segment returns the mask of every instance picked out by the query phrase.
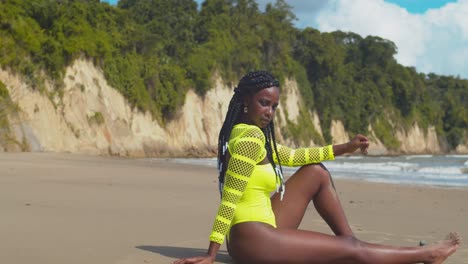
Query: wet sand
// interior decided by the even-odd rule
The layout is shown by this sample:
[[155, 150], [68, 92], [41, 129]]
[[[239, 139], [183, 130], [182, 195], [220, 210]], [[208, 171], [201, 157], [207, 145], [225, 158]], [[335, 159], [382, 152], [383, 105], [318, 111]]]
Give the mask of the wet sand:
[[[146, 160], [50, 153], [0, 153], [0, 263], [71, 264], [136, 263], [170, 263], [175, 259], [204, 253], [208, 244], [208, 238], [219, 200], [216, 170], [210, 167], [176, 164], [167, 160]], [[438, 188], [371, 183], [358, 181], [334, 180], [345, 211], [356, 235], [364, 241], [405, 246], [417, 245], [421, 239], [431, 243], [443, 239], [449, 231], [458, 231], [468, 241], [468, 188]], [[311, 204], [300, 228], [331, 233]], [[468, 263], [468, 246], [463, 243], [456, 253], [444, 263], [459, 264]], [[216, 263], [231, 263], [223, 245]]]

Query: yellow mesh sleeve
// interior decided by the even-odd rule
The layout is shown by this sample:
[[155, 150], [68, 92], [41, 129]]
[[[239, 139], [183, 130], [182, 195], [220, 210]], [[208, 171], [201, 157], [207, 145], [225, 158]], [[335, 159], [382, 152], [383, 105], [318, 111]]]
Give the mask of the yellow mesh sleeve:
[[[277, 145], [278, 153], [279, 158], [282, 166], [300, 166], [313, 163], [318, 163], [325, 160], [334, 160], [334, 154], [332, 145], [330, 145], [323, 147], [302, 148], [298, 149], [293, 149], [281, 145]], [[274, 162], [278, 164], [277, 156], [273, 153]]]
[[[230, 149], [231, 157], [228, 164], [222, 196], [222, 200], [215, 219], [210, 237], [210, 241], [222, 244], [231, 224], [237, 204], [245, 189], [256, 164], [260, 162], [265, 156], [264, 150], [265, 142], [265, 138], [263, 132], [257, 127], [250, 126], [247, 130], [243, 130], [241, 135], [231, 135], [231, 138], [240, 137], [234, 142], [234, 147]], [[232, 133], [238, 132], [233, 130]]]

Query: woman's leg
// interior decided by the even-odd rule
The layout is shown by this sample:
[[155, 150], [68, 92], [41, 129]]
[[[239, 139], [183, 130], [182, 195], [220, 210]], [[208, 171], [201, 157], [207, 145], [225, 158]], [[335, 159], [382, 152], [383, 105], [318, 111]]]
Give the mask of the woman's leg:
[[351, 237], [336, 236], [301, 230], [289, 229], [277, 229], [262, 223], [248, 222], [233, 226], [231, 230], [231, 238], [230, 253], [236, 263], [249, 264], [280, 264], [317, 264], [321, 263], [332, 264], [336, 263], [345, 264], [355, 264], [359, 263], [368, 264], [409, 264], [413, 263], [440, 264], [459, 247], [460, 240], [458, 236], [454, 235], [434, 245], [421, 247], [398, 247], [375, 245], [361, 242]]
[[[443, 241], [429, 247], [397, 247], [366, 243], [355, 239], [351, 230], [336, 192], [329, 171], [321, 164], [315, 164], [302, 167], [286, 181], [286, 192], [282, 202], [279, 198], [279, 194], [275, 194], [272, 198], [272, 204], [278, 227], [278, 241], [284, 240], [283, 245], [289, 244], [292, 248], [282, 248], [288, 252], [295, 252], [288, 257], [295, 255], [302, 256], [312, 254], [316, 262], [312, 261], [303, 263], [321, 263], [320, 258], [326, 263], [427, 263], [436, 264], [440, 263], [456, 250], [461, 241], [458, 235], [453, 235]], [[319, 213], [332, 229], [336, 235], [346, 237], [336, 237], [309, 231], [296, 230], [302, 219], [311, 199]], [[316, 257], [313, 253], [321, 255]], [[299, 245], [308, 245], [303, 247]]]
[[280, 195], [277, 193], [272, 196], [272, 207], [275, 215], [278, 228], [297, 229], [302, 220], [308, 204], [313, 201], [315, 208], [321, 216], [327, 223], [335, 234], [339, 236], [354, 236], [350, 227], [335, 189], [330, 174], [323, 164], [311, 164], [302, 167], [291, 176], [285, 183], [286, 189], [282, 202], [280, 199]]

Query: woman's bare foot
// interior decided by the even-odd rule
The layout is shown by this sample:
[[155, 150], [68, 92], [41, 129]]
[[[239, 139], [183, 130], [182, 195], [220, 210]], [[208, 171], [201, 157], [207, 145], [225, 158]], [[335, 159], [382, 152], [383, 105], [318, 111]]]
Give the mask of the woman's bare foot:
[[423, 263], [427, 264], [438, 264], [443, 263], [443, 261], [447, 259], [449, 256], [455, 252], [461, 243], [462, 240], [458, 233], [449, 233], [445, 239], [433, 245], [427, 246], [428, 250], [430, 250], [431, 253], [430, 260], [426, 262]]

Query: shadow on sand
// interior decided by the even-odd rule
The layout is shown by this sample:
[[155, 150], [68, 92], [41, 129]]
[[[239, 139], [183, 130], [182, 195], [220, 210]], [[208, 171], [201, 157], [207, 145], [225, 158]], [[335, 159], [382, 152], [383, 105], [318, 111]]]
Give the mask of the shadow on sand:
[[[157, 253], [164, 256], [177, 259], [181, 258], [185, 258], [204, 255], [206, 253], [206, 249], [190, 248], [179, 247], [165, 246], [154, 246], [143, 245], [139, 246], [136, 246], [136, 248], [152, 252]], [[234, 263], [227, 252], [224, 250], [220, 250], [217, 255], [216, 262], [226, 264], [230, 264]]]

